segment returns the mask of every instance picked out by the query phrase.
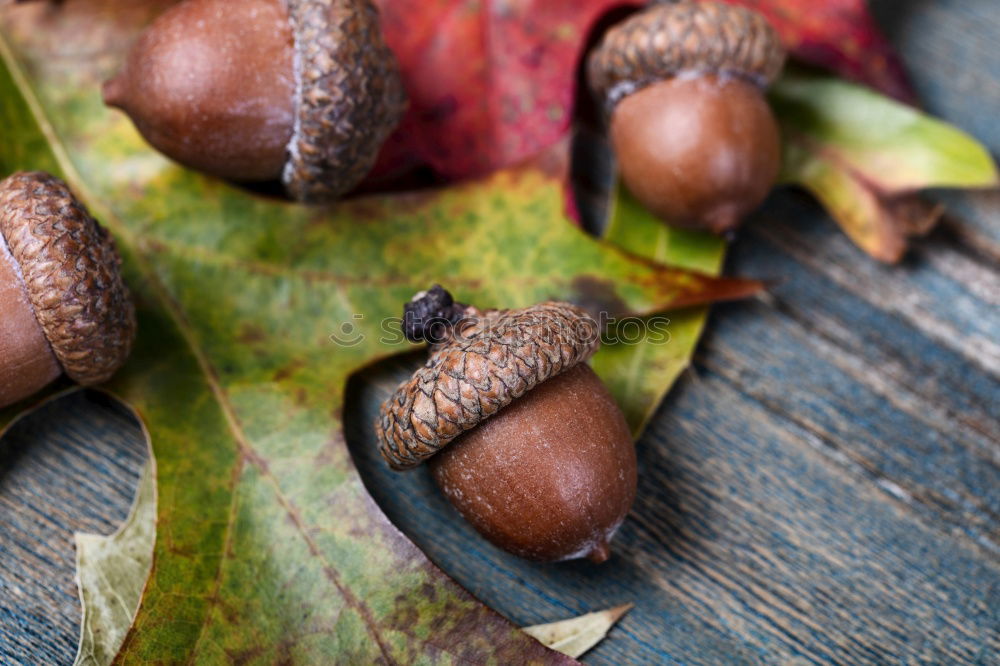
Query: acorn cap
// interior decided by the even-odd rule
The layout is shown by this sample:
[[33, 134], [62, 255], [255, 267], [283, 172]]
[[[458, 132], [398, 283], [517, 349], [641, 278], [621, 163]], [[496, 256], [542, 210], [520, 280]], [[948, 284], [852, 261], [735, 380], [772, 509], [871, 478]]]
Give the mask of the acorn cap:
[[588, 80], [592, 90], [606, 100], [610, 109], [625, 96], [651, 84], [684, 73], [716, 73], [743, 77], [766, 89], [779, 75], [785, 61], [785, 50], [776, 31], [762, 15], [744, 7], [715, 2], [685, 2], [674, 4], [657, 4], [647, 8], [608, 30], [601, 42], [590, 55], [588, 63]]
[[475, 427], [539, 384], [588, 359], [599, 347], [599, 334], [596, 321], [580, 308], [564, 302], [547, 302], [521, 309], [482, 312], [468, 307], [447, 338], [431, 347], [429, 360], [382, 405], [380, 418], [375, 425], [381, 453], [392, 468], [399, 470], [414, 467], [431, 456], [462, 433]]
[[119, 271], [121, 261], [110, 236], [89, 214], [60, 179], [42, 172], [15, 173], [0, 183], [0, 232], [19, 268], [36, 317], [54, 353], [67, 375], [80, 384], [89, 385], [104, 382], [123, 364], [130, 351], [136, 328], [134, 309]]
[[352, 189], [372, 168], [383, 143], [399, 122], [405, 109], [405, 94], [394, 55], [385, 43], [381, 30], [378, 10], [370, 0], [287, 0], [295, 46], [296, 104], [294, 130], [282, 179], [290, 196], [305, 203], [329, 201]]

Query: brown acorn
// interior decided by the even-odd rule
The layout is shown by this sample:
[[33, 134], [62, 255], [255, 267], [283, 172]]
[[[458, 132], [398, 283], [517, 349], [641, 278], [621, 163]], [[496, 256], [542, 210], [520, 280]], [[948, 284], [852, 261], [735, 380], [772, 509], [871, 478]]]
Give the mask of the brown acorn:
[[433, 478], [458, 511], [489, 541], [519, 556], [540, 561], [558, 561], [584, 557], [600, 563], [609, 557], [609, 541], [628, 513], [634, 499], [637, 479], [635, 450], [625, 419], [610, 393], [586, 362], [600, 344], [596, 322], [580, 309], [567, 303], [548, 302], [522, 309], [482, 311], [457, 303], [439, 286], [417, 295], [406, 308], [404, 319], [407, 338], [432, 342], [429, 360], [383, 404], [376, 430], [382, 455], [393, 469], [408, 469], [428, 459]]
[[305, 202], [328, 202], [354, 187], [371, 170], [381, 146], [402, 116], [406, 101], [395, 58], [383, 40], [377, 7], [369, 0], [185, 0], [164, 13], [145, 30], [131, 48], [122, 71], [103, 85], [104, 103], [124, 110], [149, 142], [166, 155], [191, 168], [236, 181], [282, 180], [290, 197]]
[[610, 29], [588, 59], [588, 82], [610, 116], [610, 138], [624, 184], [646, 207], [669, 223], [721, 233], [734, 229], [746, 213], [761, 203], [773, 185], [780, 169], [780, 139], [777, 125], [763, 92], [780, 74], [786, 54], [777, 34], [763, 16], [743, 7], [713, 2], [682, 2], [652, 5]]
[[98, 225], [61, 180], [41, 172], [17, 173], [0, 182], [0, 408], [31, 396], [64, 372], [73, 380], [86, 386], [106, 381], [123, 364], [130, 351], [135, 333], [135, 313], [119, 270], [120, 258], [108, 233]]

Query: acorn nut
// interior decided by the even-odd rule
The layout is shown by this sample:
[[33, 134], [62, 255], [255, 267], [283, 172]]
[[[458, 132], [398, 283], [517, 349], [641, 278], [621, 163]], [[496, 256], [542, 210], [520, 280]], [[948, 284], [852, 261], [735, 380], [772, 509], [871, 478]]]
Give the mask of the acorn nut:
[[82, 385], [98, 384], [106, 380], [123, 364], [130, 351], [136, 328], [133, 306], [119, 272], [120, 258], [109, 235], [88, 213], [61, 180], [41, 172], [17, 173], [0, 182], [0, 408], [32, 395], [64, 373]]
[[596, 322], [579, 308], [563, 302], [547, 302], [523, 309], [482, 311], [456, 302], [439, 286], [417, 295], [405, 310], [404, 329], [409, 339], [431, 341], [429, 360], [383, 404], [376, 428], [381, 454], [394, 470], [412, 468], [427, 459], [435, 482], [461, 514], [489, 541], [519, 556], [543, 562], [585, 557], [599, 563], [609, 558], [609, 542], [629, 511], [635, 495], [637, 478], [635, 449], [625, 419], [606, 387], [586, 363], [600, 343]]
[[104, 103], [125, 110], [143, 136], [162, 153], [191, 168], [236, 181], [263, 181], [281, 179], [289, 196], [302, 202], [328, 202], [353, 188], [371, 170], [381, 146], [401, 118], [406, 101], [395, 58], [383, 40], [377, 7], [369, 0], [185, 0], [158, 17], [130, 48], [123, 70], [103, 86]]
[[780, 169], [780, 138], [776, 122], [763, 93], [781, 72], [786, 54], [777, 34], [765, 18], [752, 10], [720, 2], [682, 2], [675, 4], [655, 4], [610, 29], [590, 56], [587, 65], [588, 82], [610, 116], [609, 134], [622, 179], [634, 196], [655, 214], [672, 224], [724, 233], [738, 226], [743, 216], [762, 202], [772, 187]]

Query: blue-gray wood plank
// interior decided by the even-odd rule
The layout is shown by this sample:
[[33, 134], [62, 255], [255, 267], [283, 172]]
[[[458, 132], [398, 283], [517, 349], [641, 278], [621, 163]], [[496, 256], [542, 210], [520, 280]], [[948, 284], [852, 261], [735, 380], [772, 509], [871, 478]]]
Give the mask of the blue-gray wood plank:
[[[693, 366], [658, 411], [638, 445], [641, 484], [635, 508], [615, 542], [615, 557], [606, 564], [539, 565], [518, 561], [482, 542], [438, 494], [423, 471], [391, 476], [371, 453], [371, 421], [377, 404], [413, 358], [389, 362], [352, 382], [347, 434], [369, 490], [393, 520], [443, 568], [489, 604], [520, 624], [538, 623], [631, 600], [637, 607], [585, 661], [596, 664], [651, 663], [1000, 663], [1000, 193], [939, 194], [951, 211], [940, 229], [921, 241], [900, 267], [878, 266], [850, 245], [814, 202], [798, 192], [776, 193], [733, 246], [728, 272], [786, 279], [764, 299], [717, 307]], [[139, 430], [125, 413], [94, 394], [77, 394], [22, 421], [0, 444], [0, 663], [67, 663], [75, 652], [79, 610], [73, 583], [72, 531], [111, 532], [126, 513], [145, 449]], [[875, 13], [908, 64], [925, 107], [973, 133], [1000, 154], [1000, 7], [995, 0], [879, 1]]]

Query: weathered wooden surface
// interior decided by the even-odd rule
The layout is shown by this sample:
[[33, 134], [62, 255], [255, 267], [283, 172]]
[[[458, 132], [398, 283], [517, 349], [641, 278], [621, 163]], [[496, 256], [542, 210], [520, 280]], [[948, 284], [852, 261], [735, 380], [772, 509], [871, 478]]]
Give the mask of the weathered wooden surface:
[[0, 441], [0, 664], [57, 664], [71, 662], [77, 647], [80, 607], [74, 577], [75, 568], [72, 535], [75, 530], [106, 534], [114, 531], [127, 514], [138, 480], [140, 466], [149, 453], [141, 432], [130, 413], [102, 394], [88, 391], [75, 393], [43, 407], [18, 424]]
[[[1000, 194], [940, 195], [950, 206], [949, 218], [897, 268], [880, 266], [859, 254], [807, 196], [788, 192], [776, 194], [733, 247], [729, 272], [784, 279], [766, 299], [716, 308], [693, 368], [673, 391], [638, 444], [641, 488], [634, 512], [615, 541], [615, 558], [600, 567], [581, 562], [549, 567], [521, 562], [486, 545], [457, 517], [421, 470], [403, 476], [388, 473], [369, 448], [373, 410], [408, 361], [393, 361], [354, 382], [348, 417], [349, 439], [369, 488], [394, 521], [442, 567], [489, 604], [520, 624], [539, 623], [632, 600], [637, 606], [586, 660], [591, 663], [1000, 663]], [[88, 394], [71, 397], [30, 417], [0, 443], [0, 663], [62, 663], [73, 659], [79, 614], [73, 580], [72, 530], [111, 531], [126, 513], [145, 448], [136, 425], [115, 406]], [[1000, 51], [1000, 15], [995, 0], [883, 2], [874, 8], [908, 62], [926, 108], [969, 130], [1000, 154]]]

